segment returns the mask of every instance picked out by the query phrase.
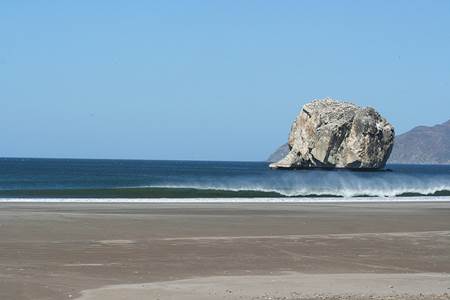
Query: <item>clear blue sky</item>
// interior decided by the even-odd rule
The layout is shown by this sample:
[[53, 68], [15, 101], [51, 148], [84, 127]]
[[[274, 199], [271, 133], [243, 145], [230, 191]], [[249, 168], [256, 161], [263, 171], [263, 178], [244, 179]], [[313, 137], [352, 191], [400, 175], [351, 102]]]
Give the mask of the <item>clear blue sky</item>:
[[401, 133], [419, 124], [431, 125], [450, 119], [450, 1], [80, 1], [11, 1], [0, 2], [0, 156], [33, 157], [238, 160], [263, 160], [279, 145], [286, 142], [291, 123], [303, 104], [311, 99], [329, 96], [375, 107], [395, 125], [397, 132]]

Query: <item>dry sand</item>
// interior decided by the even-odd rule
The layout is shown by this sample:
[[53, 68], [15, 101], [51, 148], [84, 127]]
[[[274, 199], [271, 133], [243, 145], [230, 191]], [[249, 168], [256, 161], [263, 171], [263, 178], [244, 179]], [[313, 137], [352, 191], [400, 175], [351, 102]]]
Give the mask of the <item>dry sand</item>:
[[335, 299], [450, 299], [450, 203], [282, 204], [88, 204], [0, 203], [0, 299], [112, 299], [320, 299], [324, 298]]

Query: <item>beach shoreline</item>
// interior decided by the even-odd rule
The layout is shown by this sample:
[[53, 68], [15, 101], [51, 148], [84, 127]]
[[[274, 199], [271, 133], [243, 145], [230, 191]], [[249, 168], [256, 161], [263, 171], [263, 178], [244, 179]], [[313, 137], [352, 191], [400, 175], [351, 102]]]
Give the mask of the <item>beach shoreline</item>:
[[[149, 296], [156, 291], [161, 299], [179, 299], [179, 290], [192, 294], [192, 299], [214, 299], [210, 293], [216, 293], [225, 299], [317, 299], [321, 297], [359, 299], [388, 296], [392, 299], [448, 299], [445, 289], [450, 287], [450, 202], [427, 202], [311, 203], [38, 203], [0, 202], [0, 299], [157, 299]], [[361, 292], [368, 283], [373, 284], [371, 293], [361, 296]], [[354, 287], [344, 294], [339, 288], [345, 288], [349, 283]], [[322, 293], [315, 291], [322, 286]], [[270, 286], [275, 281], [280, 283]]]
[[88, 197], [79, 198], [73, 197], [14, 197], [10, 198], [6, 197], [0, 197], [0, 203], [7, 203], [11, 204], [18, 203], [64, 203], [69, 204], [73, 203], [88, 204], [106, 204], [110, 203], [115, 204], [195, 204], [251, 204], [297, 204], [319, 204], [334, 203], [338, 204], [367, 203], [439, 203], [446, 202], [450, 203], [450, 196], [405, 196], [367, 197], [363, 196], [357, 197], [328, 197], [324, 196], [316, 197], [241, 197], [237, 198], [229, 197], [222, 197], [212, 198], [204, 197], [182, 198], [110, 198]]

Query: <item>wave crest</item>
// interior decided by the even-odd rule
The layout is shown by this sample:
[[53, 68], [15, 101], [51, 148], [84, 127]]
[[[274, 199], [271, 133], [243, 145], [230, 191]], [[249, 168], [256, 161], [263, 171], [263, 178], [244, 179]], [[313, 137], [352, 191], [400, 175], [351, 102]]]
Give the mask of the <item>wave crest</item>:
[[396, 191], [371, 190], [337, 191], [317, 191], [305, 190], [287, 193], [276, 190], [252, 189], [227, 189], [205, 188], [181, 187], [169, 187], [146, 187], [124, 188], [88, 189], [52, 189], [30, 190], [4, 190], [0, 191], [0, 197], [7, 198], [137, 198], [240, 198], [310, 198], [341, 197], [345, 198], [360, 197], [405, 197], [428, 196], [450, 196], [450, 189], [413, 191], [398, 190]]

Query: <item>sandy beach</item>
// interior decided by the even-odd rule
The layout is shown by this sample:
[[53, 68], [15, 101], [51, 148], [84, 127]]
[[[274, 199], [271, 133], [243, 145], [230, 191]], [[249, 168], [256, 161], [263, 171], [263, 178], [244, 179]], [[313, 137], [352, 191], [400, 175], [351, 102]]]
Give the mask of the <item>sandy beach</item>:
[[127, 299], [411, 299], [450, 299], [450, 203], [423, 203], [261, 204], [116, 204], [0, 203], [0, 299], [78, 299], [82, 300]]

